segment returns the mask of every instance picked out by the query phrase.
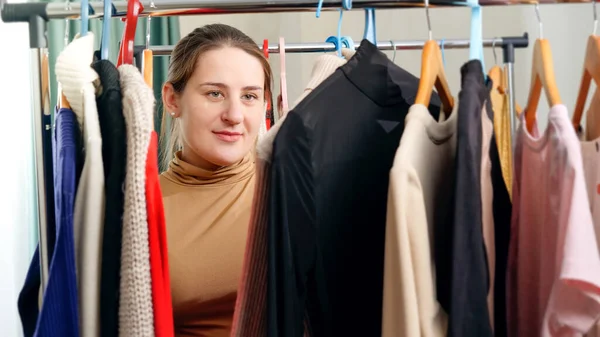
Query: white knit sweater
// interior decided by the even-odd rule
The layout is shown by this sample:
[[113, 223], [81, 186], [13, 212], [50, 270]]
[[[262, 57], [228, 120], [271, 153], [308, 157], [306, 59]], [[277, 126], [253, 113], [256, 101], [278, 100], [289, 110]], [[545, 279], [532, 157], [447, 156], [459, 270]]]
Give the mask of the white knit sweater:
[[118, 68], [123, 97], [123, 110], [127, 131], [127, 167], [125, 183], [125, 195], [122, 237], [119, 317], [119, 336], [131, 336], [150, 337], [154, 336], [154, 323], [151, 282], [148, 226], [145, 189], [145, 169], [153, 122], [153, 116], [154, 98], [152, 90], [146, 85], [140, 72], [133, 65], [123, 65]]
[[57, 58], [56, 67], [56, 76], [62, 87], [62, 90], [83, 129], [85, 149], [85, 160], [78, 187], [75, 201], [74, 218], [74, 231], [80, 317], [80, 331], [82, 337], [95, 337], [100, 335], [100, 290], [102, 238], [104, 219], [104, 173], [102, 153], [102, 141], [95, 92], [94, 81], [98, 80], [98, 75], [90, 66], [93, 59], [94, 45], [94, 35], [90, 33], [85, 36], [77, 38], [70, 43]]

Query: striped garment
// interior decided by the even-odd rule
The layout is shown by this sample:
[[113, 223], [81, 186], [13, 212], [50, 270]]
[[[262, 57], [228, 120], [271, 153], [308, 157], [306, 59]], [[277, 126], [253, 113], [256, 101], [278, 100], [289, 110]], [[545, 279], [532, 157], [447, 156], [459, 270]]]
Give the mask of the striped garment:
[[[268, 205], [270, 185], [271, 162], [274, 140], [287, 115], [283, 115], [278, 123], [274, 125], [258, 143], [256, 158], [256, 182], [242, 274], [240, 281], [232, 326], [231, 337], [263, 337], [267, 335], [267, 274], [268, 260], [267, 251], [268, 243], [267, 239]], [[294, 107], [307, 96], [322, 82], [332, 74], [340, 66], [345, 64], [346, 60], [333, 55], [322, 55], [316, 61], [312, 71], [311, 78], [300, 98], [295, 101]], [[344, 51], [344, 57], [349, 58], [353, 55], [353, 51]], [[305, 329], [305, 336], [308, 336], [308, 329]]]

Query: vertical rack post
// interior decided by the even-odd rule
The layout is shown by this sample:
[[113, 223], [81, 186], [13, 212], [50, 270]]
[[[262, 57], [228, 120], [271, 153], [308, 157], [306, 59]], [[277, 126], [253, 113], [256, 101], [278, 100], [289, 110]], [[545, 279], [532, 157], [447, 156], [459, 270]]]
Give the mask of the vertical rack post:
[[46, 185], [45, 181], [46, 177], [44, 157], [43, 130], [49, 126], [43, 124], [43, 115], [50, 112], [45, 110], [45, 102], [43, 102], [42, 82], [41, 81], [43, 71], [49, 71], [41, 66], [42, 59], [47, 52], [46, 29], [46, 21], [38, 15], [31, 17], [29, 21], [32, 77], [32, 85], [34, 132], [35, 159], [34, 164], [36, 174], [38, 218], [40, 265], [41, 279], [42, 285], [41, 290], [43, 295], [46, 287], [49, 273], [47, 232]]
[[509, 103], [510, 124], [511, 130], [511, 138], [514, 142], [517, 125], [516, 108], [515, 99], [514, 76], [514, 46], [511, 42], [503, 44], [503, 57], [506, 70], [508, 83]]
[[41, 290], [43, 294], [47, 285], [48, 273], [48, 249], [47, 234], [46, 173], [45, 166], [43, 132], [49, 126], [44, 124], [44, 114], [49, 114], [45, 106], [42, 82], [42, 78], [49, 74], [42, 74], [49, 69], [42, 67], [42, 61], [47, 52], [46, 25], [48, 20], [47, 7], [48, 3], [32, 3], [2, 4], [1, 17], [4, 22], [27, 22], [29, 26], [30, 54], [30, 62], [32, 74], [32, 87], [33, 109], [32, 109], [34, 125], [33, 135], [34, 141], [34, 166], [36, 175], [35, 186], [37, 193], [38, 226], [39, 236], [40, 270], [42, 285]]

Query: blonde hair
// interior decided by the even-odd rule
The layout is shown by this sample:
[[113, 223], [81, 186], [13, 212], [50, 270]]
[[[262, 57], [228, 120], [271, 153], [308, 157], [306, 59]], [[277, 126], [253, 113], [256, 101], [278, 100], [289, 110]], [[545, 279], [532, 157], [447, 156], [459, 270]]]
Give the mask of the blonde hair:
[[[264, 69], [264, 82], [265, 100], [271, 96], [272, 71], [269, 63], [256, 43], [248, 36], [236, 28], [222, 24], [210, 24], [196, 29], [178, 42], [172, 52], [168, 72], [166, 83], [170, 83], [176, 93], [182, 93], [188, 81], [194, 72], [198, 58], [204, 53], [216, 49], [226, 47], [233, 47], [238, 48], [259, 59]], [[161, 154], [160, 159], [162, 170], [167, 168], [175, 153], [182, 148], [182, 129], [180, 120], [170, 118], [163, 102], [163, 108], [161, 128]]]

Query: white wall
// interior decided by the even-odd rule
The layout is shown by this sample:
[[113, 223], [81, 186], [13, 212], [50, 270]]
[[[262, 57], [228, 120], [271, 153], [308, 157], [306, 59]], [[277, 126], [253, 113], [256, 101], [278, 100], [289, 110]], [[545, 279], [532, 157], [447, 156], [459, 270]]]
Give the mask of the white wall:
[[[551, 42], [557, 79], [562, 99], [569, 108], [573, 110], [579, 85], [586, 42], [593, 28], [592, 5], [588, 4], [556, 4], [539, 6], [544, 28], [544, 37]], [[250, 14], [181, 17], [181, 32], [183, 36], [195, 28], [208, 23], [221, 22], [237, 27], [261, 44], [267, 37], [271, 43], [276, 43], [279, 36], [284, 36], [287, 42], [319, 42], [336, 33], [339, 12], [323, 12], [319, 19], [312, 13]], [[529, 31], [531, 44], [538, 35], [538, 26], [533, 5], [520, 5], [516, 6], [483, 7], [483, 38], [499, 36], [517, 36]], [[424, 8], [380, 10], [376, 11], [378, 40], [411, 40], [427, 38], [427, 27]], [[436, 39], [468, 38], [470, 31], [470, 9], [465, 8], [430, 9], [433, 34]], [[287, 54], [287, 74], [290, 102], [298, 97], [309, 77], [315, 54]], [[520, 105], [525, 106], [529, 88], [532, 47], [516, 51], [516, 98]], [[456, 96], [460, 87], [460, 67], [468, 58], [468, 50], [446, 50], [445, 54], [447, 75], [452, 91]], [[342, 34], [350, 36], [359, 43], [364, 29], [364, 11], [355, 10], [344, 14]], [[396, 63], [418, 76], [420, 69], [420, 51], [399, 51], [396, 55]], [[546, 121], [547, 105], [543, 96], [539, 108], [539, 117], [543, 126]], [[494, 64], [493, 52], [489, 47], [485, 52], [485, 63], [488, 68]], [[274, 54], [272, 64], [276, 77], [275, 83], [277, 88], [279, 68], [278, 56]], [[498, 62], [502, 62], [502, 50], [497, 48]], [[387, 52], [391, 58], [392, 52]]]
[[0, 21], [0, 42], [4, 50], [0, 54], [0, 98], [2, 104], [0, 130], [0, 282], [0, 335], [10, 337], [22, 336], [22, 331], [17, 309], [17, 300], [34, 248], [34, 239], [33, 226], [36, 222], [34, 183], [32, 133], [33, 121], [31, 115], [31, 90], [29, 66], [28, 31], [27, 24], [6, 24]]

